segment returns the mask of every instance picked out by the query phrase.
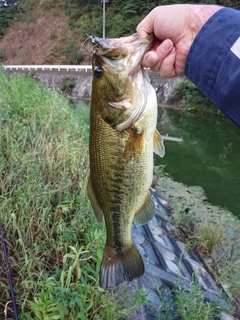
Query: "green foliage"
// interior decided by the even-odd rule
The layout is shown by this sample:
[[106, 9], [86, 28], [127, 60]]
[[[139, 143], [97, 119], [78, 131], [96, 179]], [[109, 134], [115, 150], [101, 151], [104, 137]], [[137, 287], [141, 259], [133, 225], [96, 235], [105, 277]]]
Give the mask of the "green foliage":
[[207, 113], [211, 113], [218, 112], [217, 110], [211, 102], [199, 91], [195, 85], [190, 82], [186, 82], [188, 83], [185, 86], [185, 95], [184, 100], [185, 108], [188, 112], [189, 111], [193, 110], [198, 111], [200, 110]]
[[55, 32], [51, 32], [50, 37], [51, 40], [55, 40], [57, 37]]
[[74, 79], [67, 77], [66, 77], [62, 79], [60, 83], [60, 87], [59, 85], [61, 91], [65, 93], [67, 93], [71, 92], [74, 87], [75, 87], [76, 83]]
[[0, 39], [5, 34], [8, 29], [9, 25], [10, 27], [11, 22], [14, 18], [16, 11], [16, 5], [12, 4], [6, 5], [1, 4], [1, 1], [0, 3]]
[[14, 20], [22, 20], [27, 22], [31, 21], [35, 21], [34, 20], [32, 13], [32, 9], [34, 5], [35, 9], [37, 5], [36, 1], [30, 0], [20, 0], [17, 6], [17, 10], [16, 14], [14, 18]]
[[[112, 1], [109, 3], [105, 2], [106, 18], [106, 22], [105, 31], [106, 37], [118, 37], [135, 33], [137, 24], [156, 6], [161, 5], [187, 3], [183, 0], [156, 0], [152, 1], [140, 0], [124, 0], [122, 1]], [[72, 28], [78, 28], [80, 31], [83, 37], [85, 37], [85, 33], [96, 36], [102, 36], [102, 6], [100, 1], [69, 0], [65, 0], [64, 7], [65, 11], [69, 16], [69, 26]], [[224, 0], [221, 4], [225, 3], [234, 7], [238, 7], [239, 5], [235, 0]], [[208, 0], [203, 1], [194, 0], [189, 3], [218, 3], [219, 1]]]
[[[140, 21], [154, 6], [158, 5], [158, 1], [146, 1], [134, 0], [128, 1], [114, 1], [105, 4], [106, 12], [106, 37], [118, 37], [136, 32], [136, 26]], [[65, 11], [69, 16], [69, 26], [72, 28], [77, 27], [83, 36], [84, 38], [86, 33], [90, 35], [98, 36], [102, 36], [102, 5], [100, 1], [96, 2], [97, 1], [65, 0], [64, 7]]]
[[56, 1], [54, 0], [39, 0], [39, 6], [43, 8], [48, 9], [52, 8], [56, 6]]
[[213, 105], [211, 101], [206, 98], [198, 89], [194, 84], [187, 80], [179, 82], [176, 86], [174, 90], [170, 97], [169, 96], [168, 103], [171, 104], [178, 104], [184, 106], [185, 111], [189, 111], [213, 114], [220, 114], [220, 111]]
[[[205, 297], [202, 291], [200, 282], [196, 273], [194, 273], [190, 284], [190, 288], [188, 289], [180, 284], [180, 279], [174, 284], [174, 288], [168, 292], [165, 289], [157, 287], [157, 291], [161, 304], [160, 308], [161, 315], [164, 314], [164, 319], [169, 320], [175, 319], [173, 313], [177, 316], [182, 320], [203, 320], [216, 319], [213, 317], [219, 318], [222, 311], [225, 311], [225, 308], [218, 302], [209, 301], [205, 301]], [[170, 296], [167, 298], [165, 297]], [[170, 298], [173, 297], [173, 299]]]
[[66, 44], [65, 48], [61, 50], [61, 54], [63, 54], [70, 57], [70, 59], [73, 64], [77, 64], [81, 62], [83, 60], [84, 56], [79, 50], [79, 49], [76, 45], [74, 40], [71, 40]]
[[[65, 0], [64, 2], [51, 0], [40, 0], [36, 1], [32, 0], [23, 0], [16, 2], [11, 0], [7, 1], [6, 0], [7, 6], [3, 5], [3, 0], [0, 0], [0, 36], [4, 35], [11, 21], [16, 19], [26, 21], [34, 21], [34, 17], [32, 12], [32, 8], [47, 9], [53, 8], [60, 5], [69, 17], [68, 24], [69, 28], [74, 30], [81, 34], [82, 38], [84, 38], [86, 33], [90, 35], [98, 36], [102, 36], [102, 5], [101, 1], [91, 0]], [[185, 0], [154, 0], [150, 1], [144, 0], [128, 0], [118, 1], [114, 0], [105, 3], [106, 11], [106, 37], [118, 37], [131, 34], [135, 32], [137, 24], [155, 7], [159, 5], [178, 4], [185, 3]], [[220, 1], [208, 0], [193, 0], [189, 3], [199, 3], [214, 4], [214, 3], [240, 9], [239, 1], [233, 0], [224, 0]]]
[[213, 318], [219, 316], [223, 308], [219, 304], [211, 302], [205, 302], [204, 300], [205, 298], [203, 293], [201, 290], [201, 285], [196, 274], [193, 274], [193, 279], [191, 283], [190, 289], [191, 290], [187, 291], [183, 288], [178, 288], [174, 290], [175, 301], [174, 301], [177, 309], [176, 314], [183, 320], [188, 320], [192, 319], [197, 320], [208, 320]]

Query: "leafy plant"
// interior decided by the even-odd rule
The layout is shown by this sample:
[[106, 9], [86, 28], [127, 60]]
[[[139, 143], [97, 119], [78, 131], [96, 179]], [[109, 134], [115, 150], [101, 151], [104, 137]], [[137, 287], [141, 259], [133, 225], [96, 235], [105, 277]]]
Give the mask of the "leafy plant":
[[177, 280], [175, 284], [173, 289], [167, 291], [164, 287], [162, 288], [157, 287], [156, 290], [159, 296], [160, 304], [159, 308], [161, 312], [160, 318], [164, 313], [164, 319], [169, 320], [174, 320], [178, 315], [181, 320], [206, 320], [218, 318], [221, 314], [221, 312], [226, 311], [224, 306], [221, 305], [220, 302], [206, 301], [205, 297], [202, 291], [200, 282], [196, 273], [193, 273], [192, 279], [189, 290], [185, 288], [187, 287], [181, 285]]
[[17, 3], [14, 1], [15, 2], [9, 1], [0, 1], [0, 37], [4, 36], [8, 29], [10, 25], [12, 20], [14, 19], [16, 12]]
[[174, 294], [175, 298], [174, 301], [176, 308], [176, 314], [183, 320], [188, 320], [192, 319], [197, 320], [208, 320], [214, 317], [220, 316], [220, 314], [223, 309], [219, 304], [211, 302], [204, 302], [204, 295], [201, 290], [201, 285], [198, 279], [196, 274], [194, 273], [189, 292], [182, 288], [178, 288], [174, 290]]
[[69, 94], [72, 91], [76, 84], [76, 81], [74, 79], [67, 77], [66, 77], [61, 80], [60, 85], [59, 87], [62, 92], [65, 93]]
[[51, 32], [50, 34], [50, 38], [51, 40], [55, 40], [57, 37], [55, 32]]

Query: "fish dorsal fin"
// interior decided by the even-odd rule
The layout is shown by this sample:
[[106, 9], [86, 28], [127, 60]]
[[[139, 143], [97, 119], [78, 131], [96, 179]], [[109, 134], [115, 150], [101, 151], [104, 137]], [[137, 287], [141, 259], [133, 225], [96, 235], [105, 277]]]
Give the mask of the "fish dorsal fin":
[[141, 225], [148, 223], [153, 217], [155, 212], [155, 205], [149, 193], [145, 202], [138, 212], [135, 215], [133, 220], [136, 224]]
[[94, 191], [92, 187], [92, 183], [90, 178], [89, 177], [87, 189], [88, 195], [89, 198], [93, 209], [93, 211], [98, 222], [101, 222], [103, 217], [103, 211], [98, 202]]
[[157, 130], [157, 128], [154, 133], [153, 142], [153, 148], [155, 153], [161, 157], [163, 157], [165, 154], [165, 149], [163, 140], [160, 134]]

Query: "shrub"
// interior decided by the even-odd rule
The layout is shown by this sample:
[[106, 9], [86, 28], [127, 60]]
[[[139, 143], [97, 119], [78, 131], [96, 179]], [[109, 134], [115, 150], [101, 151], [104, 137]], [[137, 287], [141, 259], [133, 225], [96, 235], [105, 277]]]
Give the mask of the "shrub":
[[177, 104], [183, 106], [186, 111], [196, 112], [207, 113], [220, 114], [220, 111], [213, 105], [211, 101], [206, 98], [198, 89], [194, 84], [187, 80], [183, 80], [185, 81], [182, 81], [176, 85], [173, 92], [170, 96], [168, 100], [169, 105], [170, 104]]

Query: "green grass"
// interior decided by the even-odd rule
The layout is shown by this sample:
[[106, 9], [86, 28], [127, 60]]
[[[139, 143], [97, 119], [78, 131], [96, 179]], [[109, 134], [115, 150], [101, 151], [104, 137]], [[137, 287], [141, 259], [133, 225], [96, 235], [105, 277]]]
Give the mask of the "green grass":
[[[0, 69], [0, 187], [0, 219], [3, 224], [9, 259], [20, 319], [70, 319], [118, 319], [130, 312], [123, 304], [116, 300], [116, 296], [99, 288], [98, 277], [105, 238], [105, 230], [103, 225], [96, 222], [86, 192], [86, 185], [89, 172], [88, 141], [89, 122], [88, 121], [89, 111], [87, 106], [71, 107], [68, 101], [59, 95], [44, 88], [32, 79], [16, 76], [8, 78]], [[8, 319], [12, 314], [12, 304], [7, 302], [11, 300], [4, 262], [0, 268], [0, 319], [4, 318], [4, 307], [8, 312]], [[0, 261], [4, 261], [2, 249], [0, 251]]]
[[187, 292], [184, 288], [178, 288], [174, 290], [176, 311], [177, 315], [183, 320], [188, 320], [192, 319], [197, 320], [207, 320], [212, 319], [215, 317], [219, 317], [224, 308], [217, 302], [215, 303], [211, 301], [207, 302], [205, 301], [205, 297], [201, 289], [201, 285], [196, 274], [193, 274], [193, 277], [190, 288]]
[[[194, 273], [192, 279], [190, 286], [188, 290], [177, 281], [174, 288], [167, 293], [162, 288], [155, 288], [159, 296], [160, 304], [159, 310], [162, 314], [159, 314], [159, 319], [162, 319], [161, 315], [164, 314], [164, 320], [172, 320], [176, 318], [173, 315], [173, 310], [175, 315], [180, 317], [181, 320], [207, 320], [214, 319], [215, 316], [218, 320], [221, 316], [221, 312], [226, 311], [226, 306], [221, 305], [220, 301], [212, 302], [214, 301], [204, 301], [206, 300], [201, 288], [201, 285], [199, 281], [196, 273]], [[171, 294], [174, 300], [175, 301], [170, 300]], [[169, 295], [167, 300], [167, 294]]]

